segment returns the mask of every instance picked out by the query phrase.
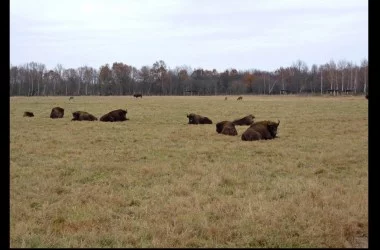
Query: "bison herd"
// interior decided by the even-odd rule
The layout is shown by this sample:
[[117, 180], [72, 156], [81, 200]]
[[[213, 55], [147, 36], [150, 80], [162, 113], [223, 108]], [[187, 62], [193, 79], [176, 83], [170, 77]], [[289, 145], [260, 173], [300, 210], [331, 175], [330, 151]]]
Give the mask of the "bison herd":
[[[227, 121], [227, 120], [216, 123], [216, 132], [220, 134], [234, 136], [238, 135], [237, 131], [235, 127], [236, 126], [248, 125], [249, 126], [246, 131], [242, 134], [241, 139], [244, 141], [267, 140], [276, 138], [278, 127], [281, 121], [276, 122], [270, 121], [265, 120], [265, 121], [254, 122], [255, 117], [251, 114], [242, 118], [231, 121]], [[207, 117], [206, 117], [192, 113], [187, 115], [189, 120], [188, 124], [212, 124], [212, 121]]]
[[[130, 119], [126, 118], [127, 110], [119, 109], [108, 112], [100, 118], [100, 121], [106, 122], [110, 122], [125, 121]], [[72, 113], [72, 117], [73, 115], [72, 121], [96, 121], [99, 119], [98, 118], [91, 114], [87, 112], [83, 111], [76, 111]], [[64, 117], [64, 109], [60, 107], [55, 107], [51, 110], [50, 117], [50, 118], [55, 119]], [[34, 113], [27, 111], [25, 111], [23, 116], [26, 117], [34, 117]]]
[[[239, 135], [235, 127], [236, 126], [249, 126], [241, 136], [241, 140], [246, 141], [265, 140], [277, 138], [277, 132], [280, 121], [276, 122], [266, 120], [264, 121], [254, 122], [255, 117], [251, 114], [241, 118], [230, 121], [226, 120], [216, 123], [216, 133], [233, 136]], [[129, 120], [126, 116], [128, 110], [116, 109], [101, 116], [99, 120], [103, 122], [116, 122]], [[188, 124], [213, 124], [212, 120], [208, 117], [193, 113], [187, 114]], [[72, 113], [72, 121], [96, 121], [99, 119], [88, 112], [82, 111], [76, 111]], [[51, 111], [50, 118], [55, 119], [64, 117], [64, 109], [60, 107], [54, 107]], [[23, 117], [34, 117], [33, 112], [25, 111]]]

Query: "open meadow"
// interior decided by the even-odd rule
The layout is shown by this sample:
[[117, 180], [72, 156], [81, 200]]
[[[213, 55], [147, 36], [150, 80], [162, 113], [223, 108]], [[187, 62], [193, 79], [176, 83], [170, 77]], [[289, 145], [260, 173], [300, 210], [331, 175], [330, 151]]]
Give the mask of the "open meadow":
[[[10, 247], [115, 247], [257, 247], [338, 247], [367, 246], [368, 228], [368, 101], [362, 96], [321, 97], [317, 96], [243, 96], [243, 100], [237, 101], [237, 96], [204, 96], [145, 96], [137, 99], [131, 96], [75, 96], [72, 101], [67, 97], [10, 97]], [[215, 124], [220, 121], [240, 118], [253, 113], [255, 121], [266, 120], [280, 121], [277, 139], [271, 140], [242, 142], [241, 135], [249, 126], [236, 126], [238, 136], [228, 136], [216, 133]], [[73, 111], [86, 111], [99, 118], [105, 113], [119, 108], [128, 110], [127, 116], [130, 120], [122, 122], [71, 121]], [[186, 113], [194, 113], [209, 117], [214, 124], [189, 125]], [[52, 108], [58, 106], [65, 108], [63, 119], [53, 119], [49, 117]], [[24, 110], [33, 112], [35, 117], [23, 117]]]

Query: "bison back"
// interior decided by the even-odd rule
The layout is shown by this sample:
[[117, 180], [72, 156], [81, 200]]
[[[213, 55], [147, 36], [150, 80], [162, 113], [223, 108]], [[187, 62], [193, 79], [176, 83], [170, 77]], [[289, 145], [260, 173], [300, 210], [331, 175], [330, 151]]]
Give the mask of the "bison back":
[[63, 118], [64, 114], [64, 109], [59, 107], [54, 107], [56, 108], [53, 108], [51, 112], [50, 117], [51, 118], [55, 119], [56, 118]]
[[207, 117], [203, 117], [200, 119], [200, 123], [203, 124], [212, 124], [212, 120]]
[[222, 122], [218, 122], [216, 125], [216, 131], [217, 133], [221, 133], [226, 123], [228, 123], [231, 121], [220, 121]]
[[238, 134], [236, 129], [234, 125], [225, 125], [222, 131], [221, 130], [221, 134], [233, 136], [236, 136]]
[[241, 125], [239, 126], [246, 125], [251, 125], [253, 122], [253, 118], [256, 118], [252, 115], [249, 115], [240, 119], [235, 119], [233, 122], [234, 125]]
[[127, 120], [126, 116], [127, 112], [126, 110], [118, 109], [119, 110], [114, 110], [104, 115], [100, 118], [100, 121], [112, 122], [119, 121], [123, 121]]
[[244, 141], [250, 141], [261, 140], [262, 138], [261, 134], [259, 132], [252, 128], [249, 128], [242, 134], [241, 139]]

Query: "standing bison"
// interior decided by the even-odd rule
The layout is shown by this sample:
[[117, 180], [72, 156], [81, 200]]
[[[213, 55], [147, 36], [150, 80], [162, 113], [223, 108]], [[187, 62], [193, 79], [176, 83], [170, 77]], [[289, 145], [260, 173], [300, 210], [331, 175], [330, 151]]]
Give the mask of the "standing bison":
[[72, 113], [73, 117], [72, 121], [92, 121], [99, 120], [96, 117], [91, 114], [87, 112], [81, 111], [77, 111]]
[[256, 117], [251, 114], [247, 116], [240, 119], [235, 119], [232, 123], [235, 125], [241, 125], [239, 126], [246, 125], [251, 125], [254, 121], [252, 120]]
[[33, 112], [31, 112], [25, 111], [23, 115], [23, 117], [34, 117], [34, 116]]
[[269, 139], [273, 139], [277, 136], [277, 131], [280, 121], [278, 121], [278, 123], [270, 121], [261, 121], [259, 122], [254, 123], [242, 134], [241, 139], [244, 141], [249, 141], [260, 140], [265, 139], [265, 140]]
[[104, 115], [100, 118], [100, 121], [107, 122], [111, 122], [124, 121], [129, 120], [126, 118], [127, 110], [117, 109], [118, 110], [114, 110]]
[[234, 124], [230, 121], [223, 121], [216, 124], [216, 132], [219, 133], [227, 135], [236, 136], [238, 134]]
[[54, 119], [59, 118], [63, 118], [64, 114], [64, 109], [60, 107], [54, 107], [51, 112], [50, 117], [50, 118]]
[[139, 98], [142, 98], [142, 94], [141, 93], [138, 93], [133, 95], [135, 98], [141, 97]]
[[212, 124], [212, 122], [208, 117], [200, 116], [202, 115], [197, 115], [193, 113], [188, 114], [187, 116], [189, 120], [188, 124]]
[[238, 100], [242, 100], [243, 98], [244, 97], [240, 96], [236, 99]]

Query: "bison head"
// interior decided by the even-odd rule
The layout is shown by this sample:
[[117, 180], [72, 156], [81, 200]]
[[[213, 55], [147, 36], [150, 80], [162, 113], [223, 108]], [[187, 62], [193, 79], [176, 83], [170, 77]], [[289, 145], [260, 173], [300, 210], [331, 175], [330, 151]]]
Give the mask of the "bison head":
[[187, 123], [192, 124], [194, 123], [194, 119], [196, 115], [193, 113], [189, 113], [191, 114], [187, 114], [187, 118], [189, 119], [189, 122]]
[[278, 120], [278, 123], [272, 122], [268, 122], [268, 123], [267, 127], [269, 131], [273, 138], [275, 138], [277, 134], [278, 127], [280, 123], [280, 120]]

